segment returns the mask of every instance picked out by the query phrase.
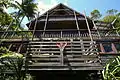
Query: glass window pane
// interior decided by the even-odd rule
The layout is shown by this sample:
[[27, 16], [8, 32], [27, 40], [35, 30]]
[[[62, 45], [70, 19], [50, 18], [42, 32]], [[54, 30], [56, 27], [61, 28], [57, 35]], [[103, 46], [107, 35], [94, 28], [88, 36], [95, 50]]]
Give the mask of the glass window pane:
[[105, 52], [112, 52], [113, 51], [112, 48], [111, 44], [103, 44], [103, 46], [105, 50]]
[[116, 43], [115, 46], [118, 52], [120, 52], [120, 44], [118, 43]]

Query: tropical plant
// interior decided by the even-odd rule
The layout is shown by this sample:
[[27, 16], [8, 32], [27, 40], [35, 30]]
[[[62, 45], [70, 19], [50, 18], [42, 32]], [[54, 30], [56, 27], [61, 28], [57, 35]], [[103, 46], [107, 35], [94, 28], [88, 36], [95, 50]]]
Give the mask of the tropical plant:
[[[16, 1], [12, 4], [9, 6], [15, 9], [17, 10], [13, 13], [11, 14], [13, 15], [15, 20], [13, 24], [12, 22], [12, 27], [14, 31], [20, 31], [24, 30], [21, 26], [21, 24], [25, 17], [27, 17], [28, 20], [31, 20], [31, 18], [34, 18], [36, 13], [37, 5], [38, 4], [34, 3], [34, 0], [22, 0], [22, 2], [21, 3], [17, 1]], [[12, 37], [17, 33], [13, 32], [12, 35]], [[26, 34], [23, 32], [22, 32], [22, 33]]]
[[0, 31], [5, 30], [12, 21], [13, 19], [9, 14], [5, 13], [0, 13]]
[[116, 15], [114, 12], [114, 15], [110, 14], [112, 15], [108, 15], [103, 18], [103, 21], [106, 22], [112, 23], [114, 20], [114, 24], [113, 24], [115, 28], [119, 31], [120, 31], [120, 13], [116, 13]]
[[108, 9], [106, 13], [109, 15], [114, 15], [119, 11], [115, 9], [110, 9], [109, 11]]
[[[1, 36], [1, 38], [11, 37], [9, 36], [14, 37], [15, 35], [19, 35], [20, 34], [21, 35], [26, 33], [22, 32], [21, 32], [22, 34], [19, 33], [19, 31], [20, 31], [24, 30], [24, 29], [21, 25], [22, 22], [25, 17], [27, 17], [29, 21], [31, 18], [34, 18], [36, 13], [35, 12], [37, 8], [37, 4], [33, 2], [35, 1], [33, 0], [22, 0], [22, 3], [17, 2], [19, 1], [9, 0], [2, 0], [4, 1], [0, 1], [1, 5], [2, 3], [6, 3], [5, 6], [8, 6], [16, 9], [15, 12], [11, 14], [11, 16], [7, 13], [4, 14], [0, 14], [0, 30], [3, 31], [1, 30], [6, 30], [6, 31], [9, 30], [18, 31], [18, 32], [11, 32], [7, 34], [5, 33], [7, 32], [4, 32]], [[12, 3], [9, 2], [13, 1], [12, 2]], [[2, 6], [4, 6], [3, 4]]]
[[13, 72], [14, 73], [16, 77], [13, 78], [18, 78], [16, 79], [21, 80], [23, 73], [22, 75], [22, 71], [21, 68], [22, 70], [23, 60], [23, 55], [13, 52], [10, 51], [3, 47], [1, 47], [0, 50], [2, 53], [1, 57], [0, 58], [0, 63], [4, 65], [3, 67], [5, 68], [4, 71], [4, 72], [8, 72], [8, 70], [11, 74]]
[[5, 10], [6, 9], [7, 9], [13, 0], [0, 0], [0, 12], [2, 13], [6, 13]]
[[[22, 2], [20, 3], [17, 1], [16, 0], [14, 4], [11, 4], [11, 8], [12, 7], [18, 10], [17, 12], [13, 12], [16, 14], [16, 17], [17, 15], [20, 20], [20, 17], [22, 21], [26, 15], [27, 19], [28, 18], [29, 21], [30, 19], [35, 17], [37, 6], [37, 4], [33, 2], [35, 1], [33, 0], [22, 0]], [[23, 18], [21, 18], [21, 17], [22, 17]]]
[[120, 80], [120, 56], [116, 57], [115, 59], [111, 59], [106, 65], [104, 68], [104, 70], [102, 72], [104, 80]]
[[[32, 79], [31, 75], [29, 75], [24, 71], [22, 70], [24, 62], [24, 58], [22, 54], [17, 53], [10, 51], [4, 47], [2, 47], [1, 46], [0, 51], [2, 54], [0, 57], [0, 62], [1, 66], [0, 67], [1, 67], [0, 80], [7, 80], [9, 77], [9, 80], [32, 80]], [[9, 74], [9, 73], [13, 74], [11, 77]]]
[[92, 11], [91, 14], [91, 18], [96, 20], [97, 19], [98, 19], [102, 16], [100, 12], [98, 11], [100, 10], [96, 10], [96, 9]]

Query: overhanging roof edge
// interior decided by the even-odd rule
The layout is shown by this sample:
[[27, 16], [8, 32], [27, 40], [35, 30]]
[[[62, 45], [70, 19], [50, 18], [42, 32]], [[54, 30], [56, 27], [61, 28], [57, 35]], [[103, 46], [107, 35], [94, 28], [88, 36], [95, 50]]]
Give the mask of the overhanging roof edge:
[[[51, 11], [61, 5], [71, 10], [77, 12], [75, 13], [79, 14], [84, 17], [84, 15], [77, 11], [72, 9], [72, 8], [69, 7], [61, 3], [59, 3], [59, 4], [52, 8], [48, 10], [42, 14], [38, 17], [37, 18], [39, 18], [46, 14], [47, 12]], [[28, 25], [30, 24], [30, 22], [34, 22], [36, 19], [36, 18], [25, 25], [29, 26]]]

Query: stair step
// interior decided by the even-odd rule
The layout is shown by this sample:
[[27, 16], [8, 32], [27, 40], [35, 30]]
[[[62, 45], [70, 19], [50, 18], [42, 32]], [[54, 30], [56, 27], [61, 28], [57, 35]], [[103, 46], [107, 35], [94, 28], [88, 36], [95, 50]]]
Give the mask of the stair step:
[[[71, 43], [81, 43], [80, 41], [71, 41], [73, 42], [69, 41], [32, 41], [28, 43], [58, 43], [62, 42]], [[82, 41], [82, 43], [86, 43], [91, 43], [91, 41]]]
[[[69, 58], [97, 58], [99, 56], [97, 55], [65, 55]], [[44, 55], [40, 54], [42, 55], [32, 55], [32, 57], [36, 57], [39, 58], [37, 57], [42, 58], [57, 58], [61, 56], [59, 55]]]
[[[70, 61], [74, 62], [72, 61], [76, 62], [87, 61], [91, 61], [95, 60], [94, 61], [99, 59], [97, 58], [72, 58], [64, 57], [64, 61], [69, 61], [72, 62]], [[49, 62], [54, 61], [55, 62], [56, 61], [60, 61], [61, 60], [59, 56], [59, 58], [41, 58], [37, 57], [39, 58], [33, 57], [30, 59], [33, 60], [41, 62], [47, 62], [45, 61]]]
[[[58, 48], [49, 48], [51, 47], [46, 48], [42, 48], [38, 47], [40, 48], [37, 47], [35, 48], [26, 48], [29, 50], [61, 50]], [[81, 48], [74, 47], [70, 48], [72, 47], [66, 47], [65, 50], [78, 50], [83, 49], [83, 48], [79, 47]], [[85, 46], [84, 49], [93, 49], [93, 50], [96, 49], [95, 47], [91, 48], [87, 48]]]
[[[101, 66], [100, 63], [76, 63], [72, 62], [68, 64], [71, 66], [75, 66], [84, 67], [97, 67]], [[51, 66], [65, 66], [63, 67], [68, 66], [67, 64], [61, 65], [60, 63], [56, 62], [51, 62], [53, 63], [49, 62], [51, 63], [34, 63], [31, 65], [28, 66], [42, 66], [46, 67]]]
[[[89, 52], [83, 51], [65, 51], [65, 53], [97, 53], [97, 51], [87, 51]], [[60, 51], [29, 51], [32, 53], [60, 53]]]
[[[53, 44], [49, 45], [45, 45], [41, 44], [43, 45], [38, 44], [36, 45], [31, 45], [27, 46], [30, 47], [34, 46], [32, 47], [37, 46], [35, 47], [39, 46], [37, 47], [42, 46], [49, 46], [47, 47], [52, 46], [58, 46], [56, 44], [52, 45]], [[77, 45], [65, 45], [68, 46], [74, 46], [72, 47], [77, 46], [83, 46], [79, 44], [75, 44]], [[89, 44], [84, 44], [84, 46], [92, 46]]]

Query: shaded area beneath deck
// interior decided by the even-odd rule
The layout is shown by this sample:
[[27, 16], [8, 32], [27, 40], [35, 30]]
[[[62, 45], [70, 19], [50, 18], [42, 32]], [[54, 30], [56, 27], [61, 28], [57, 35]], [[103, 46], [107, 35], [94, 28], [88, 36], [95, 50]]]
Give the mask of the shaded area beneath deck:
[[98, 71], [33, 71], [31, 72], [34, 77], [35, 75], [35, 80], [100, 80], [100, 74], [99, 76]]

